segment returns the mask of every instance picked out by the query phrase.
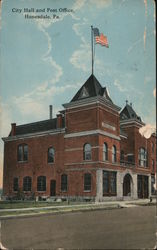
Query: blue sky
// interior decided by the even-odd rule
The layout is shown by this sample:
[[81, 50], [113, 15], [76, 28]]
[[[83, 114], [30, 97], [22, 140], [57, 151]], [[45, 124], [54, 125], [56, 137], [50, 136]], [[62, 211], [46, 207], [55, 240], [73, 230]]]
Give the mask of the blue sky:
[[[14, 122], [21, 124], [47, 119], [49, 115], [48, 107], [50, 103], [53, 105], [54, 115], [63, 108], [62, 104], [70, 101], [76, 92], [91, 74], [91, 25], [98, 28], [102, 33], [108, 37], [109, 49], [96, 44], [95, 48], [95, 53], [94, 74], [102, 85], [107, 87], [111, 97], [115, 104], [124, 107], [126, 99], [133, 103], [133, 107], [137, 113], [141, 116], [144, 122], [154, 125], [156, 120], [155, 101], [155, 66], [155, 6], [153, 0], [44, 0], [11, 0], [3, 0], [1, 16], [0, 42], [1, 64], [0, 72], [1, 114], [1, 137], [8, 135], [10, 128], [10, 124]], [[50, 15], [51, 19], [25, 19], [23, 11], [24, 8], [46, 9], [44, 15]], [[53, 13], [46, 13], [47, 8], [57, 9], [58, 19], [52, 19]], [[1, 141], [0, 146], [0, 168], [2, 171], [3, 144]], [[60, 8], [72, 9], [74, 12], [59, 12]], [[21, 13], [12, 12], [12, 8], [22, 9]]]

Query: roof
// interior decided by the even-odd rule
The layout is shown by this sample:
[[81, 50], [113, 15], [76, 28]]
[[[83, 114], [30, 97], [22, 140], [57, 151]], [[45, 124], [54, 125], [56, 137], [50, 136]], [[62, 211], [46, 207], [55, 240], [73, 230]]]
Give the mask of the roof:
[[137, 120], [141, 122], [142, 122], [141, 117], [137, 115], [133, 108], [132, 109], [132, 105], [126, 104], [126, 105], [122, 111], [120, 113], [120, 120], [127, 120], [131, 119], [133, 120]]
[[[55, 118], [53, 119], [45, 120], [32, 123], [16, 126], [16, 135], [22, 135], [31, 133], [42, 132], [50, 130], [57, 129], [57, 118]], [[63, 119], [63, 128], [64, 126], [64, 117]], [[8, 135], [11, 136], [11, 133]]]
[[103, 96], [108, 102], [113, 103], [111, 99], [108, 94], [106, 87], [102, 87], [98, 80], [96, 78], [92, 73], [91, 75], [83, 85], [78, 91], [72, 99], [71, 102], [73, 102], [82, 99], [98, 96]]

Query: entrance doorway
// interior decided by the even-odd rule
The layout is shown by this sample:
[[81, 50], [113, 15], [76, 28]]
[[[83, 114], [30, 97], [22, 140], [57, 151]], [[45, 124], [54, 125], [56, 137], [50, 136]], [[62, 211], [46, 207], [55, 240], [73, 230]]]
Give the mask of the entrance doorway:
[[138, 175], [138, 198], [148, 198], [148, 176], [140, 175]]
[[126, 174], [124, 178], [123, 185], [123, 196], [131, 196], [131, 178], [130, 174]]
[[56, 180], [51, 180], [50, 183], [50, 196], [56, 196]]

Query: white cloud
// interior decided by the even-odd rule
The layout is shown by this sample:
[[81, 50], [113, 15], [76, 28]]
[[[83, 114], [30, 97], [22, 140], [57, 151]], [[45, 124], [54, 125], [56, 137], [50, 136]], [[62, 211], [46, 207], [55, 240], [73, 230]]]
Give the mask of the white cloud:
[[92, 4], [96, 6], [96, 7], [101, 9], [102, 8], [107, 7], [112, 4], [112, 0], [97, 0], [99, 1], [94, 0], [90, 0], [88, 1], [90, 5], [91, 4]]
[[156, 126], [154, 125], [148, 124], [144, 126], [139, 129], [139, 133], [144, 137], [147, 139], [149, 139], [154, 132], [155, 134], [156, 128]]
[[83, 44], [85, 45], [81, 45], [79, 49], [73, 52], [73, 53], [70, 59], [70, 63], [76, 68], [83, 70], [84, 72], [88, 72], [89, 71], [90, 61], [91, 60], [90, 45], [88, 44]]
[[120, 83], [118, 79], [115, 79], [114, 84], [118, 89], [120, 92], [125, 92], [126, 91], [126, 87], [125, 89], [124, 86]]
[[75, 10], [73, 11], [77, 11], [84, 7], [86, 0], [76, 0], [72, 8]]

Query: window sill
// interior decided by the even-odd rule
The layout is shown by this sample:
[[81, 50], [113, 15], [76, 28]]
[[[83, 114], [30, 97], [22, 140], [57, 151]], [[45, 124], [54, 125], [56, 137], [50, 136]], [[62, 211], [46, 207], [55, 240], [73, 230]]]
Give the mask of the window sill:
[[92, 191], [90, 190], [84, 190], [84, 193], [88, 193]]
[[20, 163], [18, 164], [23, 163], [28, 163], [28, 161], [17, 161], [17, 163]]

